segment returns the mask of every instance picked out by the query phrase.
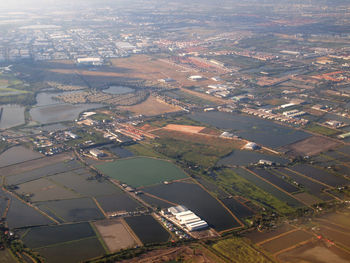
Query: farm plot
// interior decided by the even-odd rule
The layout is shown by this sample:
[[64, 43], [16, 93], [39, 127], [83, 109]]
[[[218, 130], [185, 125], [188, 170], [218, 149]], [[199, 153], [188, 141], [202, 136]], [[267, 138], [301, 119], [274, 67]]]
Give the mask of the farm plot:
[[350, 156], [347, 155], [341, 152], [335, 151], [329, 151], [325, 154], [327, 157], [331, 157], [329, 158], [334, 159], [340, 162], [348, 162], [350, 161], [349, 158]]
[[318, 154], [337, 147], [341, 144], [340, 143], [330, 139], [323, 137], [317, 136], [313, 136], [303, 140], [299, 141], [293, 144], [284, 147], [285, 150], [290, 150], [290, 155], [302, 155], [306, 156], [306, 155], [310, 156]]
[[316, 182], [310, 180], [305, 177], [283, 168], [279, 168], [278, 171], [282, 174], [287, 176], [292, 179], [299, 184], [305, 187], [308, 192], [320, 199], [324, 201], [328, 201], [333, 199], [331, 196], [323, 193], [323, 190], [328, 188], [326, 186]]
[[15, 164], [32, 160], [44, 157], [44, 156], [37, 152], [35, 152], [29, 149], [22, 146], [16, 146], [7, 150], [0, 155], [0, 167], [4, 167], [6, 166]]
[[59, 218], [65, 222], [77, 222], [93, 220], [100, 219], [104, 218], [102, 213], [97, 207], [93, 200], [89, 198], [81, 198], [77, 199], [63, 200], [54, 201], [50, 201], [37, 203], [37, 206], [43, 211], [54, 214]]
[[274, 254], [284, 249], [289, 248], [295, 246], [300, 243], [308, 240], [312, 238], [314, 236], [302, 230], [295, 230], [297, 231], [292, 231], [287, 233], [287, 234], [279, 236], [271, 240], [268, 240], [264, 242], [259, 244], [261, 247], [269, 252]]
[[350, 156], [350, 146], [349, 146], [345, 145], [347, 146], [342, 146], [342, 147], [335, 149], [338, 151]]
[[79, 175], [74, 171], [67, 172], [54, 175], [49, 177], [49, 179], [65, 187], [73, 190], [81, 195], [94, 197], [103, 195], [107, 195], [116, 194], [120, 192], [120, 190], [108, 181], [104, 181], [100, 182], [96, 180], [88, 180], [88, 177], [92, 175], [90, 174], [86, 171], [80, 171], [80, 173], [84, 173], [84, 175]]
[[322, 202], [321, 200], [310, 194], [305, 192], [301, 192], [303, 193], [298, 193], [293, 195], [304, 203], [309, 206], [311, 206], [318, 203]]
[[81, 168], [81, 164], [76, 161], [67, 161], [65, 162], [61, 162], [51, 165], [46, 166], [26, 172], [14, 175], [8, 176], [6, 176], [6, 184], [11, 185], [15, 185], [27, 182], [41, 178], [59, 173], [62, 173], [67, 171], [71, 171], [76, 169]]
[[292, 170], [305, 175], [320, 182], [322, 182], [333, 187], [345, 185], [349, 184], [350, 181], [349, 181], [342, 177], [336, 176], [325, 171], [321, 169], [315, 168], [309, 165], [300, 164], [292, 167]]
[[42, 167], [52, 165], [58, 163], [67, 161], [71, 159], [72, 157], [68, 154], [59, 154], [53, 157], [45, 157], [24, 162], [13, 165], [0, 168], [0, 174], [5, 175], [14, 175], [19, 174], [33, 170], [38, 169]]
[[280, 188], [289, 193], [291, 193], [299, 191], [300, 190], [296, 187], [292, 185], [276, 175], [271, 173], [268, 171], [264, 169], [253, 168], [252, 171], [271, 183], [271, 184], [275, 185]]
[[99, 221], [94, 224], [102, 238], [104, 242], [107, 246], [110, 252], [115, 252], [121, 249], [124, 249], [136, 246], [137, 245], [141, 245], [143, 244], [138, 244], [134, 237], [123, 223], [118, 219]]
[[253, 216], [255, 213], [255, 212], [243, 204], [237, 201], [236, 199], [232, 198], [223, 198], [225, 199], [221, 199], [221, 200], [227, 208], [231, 210], [239, 219], [242, 219]]
[[70, 199], [80, 197], [77, 194], [69, 190], [59, 186], [56, 184], [50, 181], [45, 178], [39, 179], [18, 185], [19, 189], [15, 191], [20, 195], [29, 196], [32, 202], [45, 201], [53, 200]]
[[335, 246], [327, 246], [321, 241], [314, 241], [295, 248], [286, 252], [279, 254], [276, 258], [281, 262], [289, 262], [293, 263], [302, 262], [309, 262], [330, 263], [328, 262], [337, 263], [347, 263], [350, 257], [350, 254], [344, 250], [339, 248]]
[[272, 261], [268, 259], [263, 255], [244, 241], [244, 239], [234, 237], [232, 238], [219, 241], [212, 246], [212, 248], [221, 254], [230, 259], [230, 262], [235, 263], [239, 263], [243, 262], [248, 263], [267, 263]]
[[34, 250], [44, 257], [48, 263], [63, 263], [61, 262], [69, 263], [73, 263], [85, 261], [89, 259], [104, 255], [106, 252], [103, 247], [99, 241], [96, 237], [60, 244], [54, 246], [42, 247]]
[[150, 187], [144, 189], [144, 192], [149, 193], [153, 195], [177, 204], [184, 205], [191, 210], [210, 225], [218, 231], [221, 231], [241, 226], [240, 222], [237, 221], [228, 210], [223, 207], [217, 200], [204, 190], [198, 185], [193, 183], [183, 182], [177, 182], [166, 185], [158, 185]]
[[350, 246], [350, 232], [349, 230], [345, 230], [341, 228], [340, 229], [335, 226], [331, 224], [327, 224], [326, 222], [319, 222], [318, 220], [318, 227], [317, 231], [319, 234], [336, 243], [338, 243], [348, 248], [349, 250]]
[[156, 159], [148, 158], [144, 158], [134, 158], [121, 160], [96, 166], [102, 173], [119, 181], [125, 183], [134, 187], [147, 186], [156, 184], [161, 183], [165, 181], [170, 181], [174, 180], [183, 179], [187, 177], [185, 173], [179, 168], [173, 164], [167, 161]]
[[125, 219], [126, 222], [130, 227], [133, 231], [139, 238], [143, 244], [147, 244], [167, 242], [170, 238], [170, 234], [160, 225], [156, 219], [155, 219], [150, 215], [145, 215], [141, 216], [127, 217]]
[[10, 229], [17, 228], [43, 225], [54, 224], [54, 222], [52, 221], [47, 217], [43, 215], [37, 211], [33, 208], [28, 206], [17, 199], [12, 197], [11, 198], [11, 204], [7, 215], [7, 219], [8, 225]]
[[237, 174], [240, 176], [254, 184], [258, 187], [274, 196], [280, 200], [284, 202], [293, 207], [300, 207], [304, 206], [303, 204], [286, 193], [278, 189], [269, 183], [256, 176], [256, 175], [250, 172], [242, 172]]
[[284, 224], [277, 228], [278, 229], [267, 230], [263, 232], [255, 230], [251, 232], [244, 234], [244, 238], [245, 237], [249, 239], [254, 243], [259, 243], [264, 241], [265, 240], [272, 239], [279, 236], [284, 233], [288, 232], [294, 229], [293, 227], [288, 224]]
[[55, 244], [64, 243], [71, 241], [83, 239], [91, 237], [97, 237], [94, 231], [89, 223], [78, 223], [76, 224], [70, 224], [54, 226], [47, 226], [32, 228], [28, 230], [22, 238], [22, 240], [26, 246], [34, 249], [35, 248], [50, 246]]
[[130, 212], [135, 211], [139, 208], [142, 208], [143, 206], [123, 192], [119, 192], [121, 193], [116, 194], [101, 196], [96, 197], [96, 199], [104, 211], [106, 212], [125, 211]]

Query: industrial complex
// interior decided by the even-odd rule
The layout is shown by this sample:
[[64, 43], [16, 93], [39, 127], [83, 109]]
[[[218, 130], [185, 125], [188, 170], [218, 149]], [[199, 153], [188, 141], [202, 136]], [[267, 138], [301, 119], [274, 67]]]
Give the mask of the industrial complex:
[[207, 228], [208, 228], [208, 224], [194, 213], [184, 206], [182, 205], [177, 205], [179, 206], [174, 206], [167, 209], [165, 213], [169, 214], [167, 215], [172, 215], [174, 220], [179, 224], [184, 227], [189, 231], [193, 231], [200, 230]]

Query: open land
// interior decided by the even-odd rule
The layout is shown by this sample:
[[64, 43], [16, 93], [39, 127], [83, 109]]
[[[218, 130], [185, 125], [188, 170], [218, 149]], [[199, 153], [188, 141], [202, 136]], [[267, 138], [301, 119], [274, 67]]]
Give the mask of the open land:
[[141, 114], [146, 116], [150, 116], [159, 115], [167, 113], [180, 111], [181, 109], [180, 107], [171, 105], [156, 98], [152, 96], [149, 96], [146, 101], [143, 102], [136, 105], [130, 106], [119, 106], [118, 109], [123, 110], [129, 111], [137, 115]]
[[318, 154], [322, 152], [324, 152], [337, 147], [341, 144], [340, 143], [328, 138], [316, 136], [312, 136], [312, 137], [306, 139], [287, 146], [286, 149], [291, 151], [290, 155], [291, 154], [294, 155], [301, 154], [305, 156], [307, 155], [310, 156]]
[[116, 219], [118, 220], [99, 221], [95, 223], [95, 225], [104, 242], [105, 242], [110, 252], [115, 252], [119, 250], [128, 248], [133, 247], [137, 244], [142, 245], [137, 243], [134, 236], [122, 222], [123, 221]]

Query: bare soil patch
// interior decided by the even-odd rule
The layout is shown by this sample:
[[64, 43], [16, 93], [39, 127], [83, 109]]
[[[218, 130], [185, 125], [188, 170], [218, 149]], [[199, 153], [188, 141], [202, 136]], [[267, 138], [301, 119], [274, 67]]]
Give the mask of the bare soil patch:
[[317, 136], [312, 136], [308, 138], [285, 147], [285, 150], [289, 151], [288, 155], [308, 155], [310, 156], [318, 154], [322, 152], [324, 152], [336, 147], [340, 146], [340, 143], [334, 140], [323, 137]]
[[334, 246], [327, 246], [324, 242], [320, 241], [316, 241], [314, 242], [310, 242], [306, 244], [281, 254], [277, 258], [282, 262], [288, 262], [293, 263], [306, 262], [329, 263], [329, 262], [336, 263], [345, 263], [349, 261], [350, 254], [345, 251]]
[[[110, 252], [115, 252], [119, 250], [128, 248], [136, 246], [138, 243], [133, 236], [125, 226], [120, 219], [113, 219], [111, 220], [107, 220], [95, 222], [95, 225], [103, 240], [107, 246]], [[143, 244], [138, 244], [141, 245]]]
[[176, 131], [182, 132], [193, 133], [198, 133], [202, 131], [206, 127], [197, 126], [181, 125], [173, 124], [169, 124], [162, 129], [164, 129]]
[[147, 100], [139, 104], [131, 106], [122, 106], [118, 107], [119, 109], [124, 110], [130, 111], [138, 115], [142, 114], [143, 115], [148, 116], [152, 116], [159, 115], [172, 112], [180, 111], [181, 109], [180, 107], [171, 105], [159, 100], [156, 98], [152, 96], [150, 96]]

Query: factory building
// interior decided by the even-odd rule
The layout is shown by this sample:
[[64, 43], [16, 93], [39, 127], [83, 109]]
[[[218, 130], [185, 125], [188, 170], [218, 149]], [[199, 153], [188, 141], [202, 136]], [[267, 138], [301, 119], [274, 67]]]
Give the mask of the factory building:
[[203, 220], [191, 211], [186, 208], [185, 206], [179, 205], [180, 206], [176, 206], [168, 208], [168, 212], [172, 214], [180, 224], [187, 228], [190, 231], [194, 231], [203, 229], [208, 227], [208, 224]]
[[99, 158], [105, 156], [105, 153], [100, 150], [96, 149], [92, 149], [89, 151], [91, 155], [97, 158]]

